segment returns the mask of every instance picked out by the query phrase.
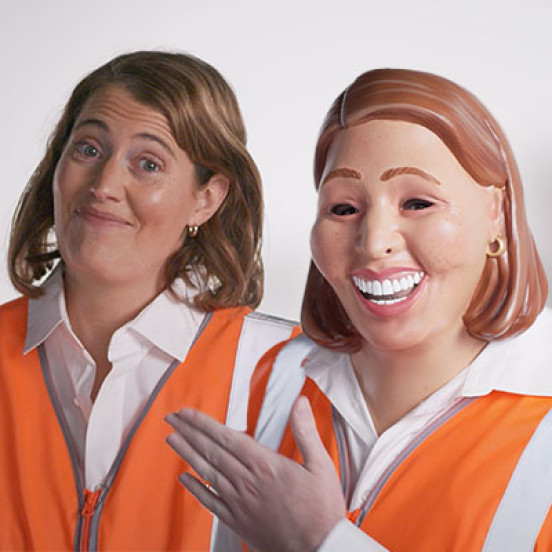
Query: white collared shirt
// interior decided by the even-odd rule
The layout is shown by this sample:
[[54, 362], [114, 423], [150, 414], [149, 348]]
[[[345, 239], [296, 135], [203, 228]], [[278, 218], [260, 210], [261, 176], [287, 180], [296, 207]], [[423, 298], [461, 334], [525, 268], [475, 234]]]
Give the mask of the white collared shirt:
[[[385, 470], [409, 442], [435, 418], [450, 408], [461, 398], [484, 396], [494, 390], [517, 394], [539, 396], [552, 396], [552, 311], [546, 308], [533, 325], [524, 333], [513, 338], [490, 342], [487, 346], [469, 366], [379, 436], [376, 431], [351, 364], [349, 355], [317, 347], [312, 348], [303, 365], [306, 373], [326, 395], [341, 417], [348, 445], [351, 465], [351, 483], [348, 495], [348, 506], [351, 511], [358, 508]], [[332, 530], [320, 547], [318, 552], [374, 550], [374, 542], [359, 529], [347, 520], [342, 520]]]
[[[66, 311], [62, 272], [59, 267], [45, 284], [43, 297], [29, 300], [28, 325], [24, 353], [28, 352], [43, 343], [52, 378], [52, 382], [69, 427], [69, 433], [74, 442], [79, 464], [84, 474], [86, 488], [93, 490], [101, 485], [129, 431], [160, 379], [175, 359], [184, 360], [204, 317], [203, 313], [174, 298], [167, 290], [161, 293], [132, 320], [117, 330], [112, 336], [108, 350], [108, 359], [113, 364], [93, 403], [90, 396], [96, 373], [95, 363], [72, 330]], [[172, 286], [178, 296], [187, 297], [191, 291], [179, 279]]]

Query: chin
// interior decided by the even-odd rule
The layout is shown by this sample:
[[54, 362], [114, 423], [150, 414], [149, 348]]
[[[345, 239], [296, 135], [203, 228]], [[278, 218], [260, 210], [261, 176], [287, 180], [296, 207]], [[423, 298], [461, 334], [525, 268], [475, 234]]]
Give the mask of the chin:
[[419, 320], [407, 322], [396, 319], [386, 319], [375, 324], [356, 326], [359, 331], [367, 347], [383, 352], [403, 352], [415, 349], [431, 342], [427, 331], [422, 331], [421, 327], [422, 325]]
[[402, 335], [400, 336], [371, 336], [367, 339], [365, 339], [366, 344], [370, 349], [389, 353], [398, 353], [412, 351], [424, 345], [424, 340], [421, 336], [409, 335]]

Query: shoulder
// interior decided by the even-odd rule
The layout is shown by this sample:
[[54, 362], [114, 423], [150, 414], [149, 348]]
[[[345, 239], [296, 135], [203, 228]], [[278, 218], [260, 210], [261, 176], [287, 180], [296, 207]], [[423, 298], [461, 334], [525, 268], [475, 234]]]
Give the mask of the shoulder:
[[259, 327], [264, 327], [281, 328], [290, 331], [294, 328], [298, 327], [298, 322], [256, 311], [247, 313], [246, 320], [250, 323]]
[[0, 305], [0, 321], [9, 320], [13, 322], [19, 320], [26, 323], [28, 304], [28, 297], [20, 297]]
[[273, 340], [273, 336], [277, 338], [273, 344], [286, 340], [300, 333], [300, 328], [297, 322], [255, 311], [249, 313], [244, 319], [244, 331], [251, 331], [260, 335], [272, 336], [268, 339]]
[[0, 347], [2, 355], [10, 351], [20, 353], [23, 349], [27, 329], [28, 309], [28, 299], [24, 296], [6, 303], [0, 306]]
[[492, 341], [489, 345], [474, 362], [466, 380], [465, 390], [472, 388], [489, 391], [494, 390], [503, 391], [514, 394], [541, 397], [552, 397], [552, 313], [551, 309], [545, 309], [531, 326], [521, 334], [501, 340]]
[[[244, 317], [240, 340], [240, 348], [251, 347], [262, 351], [263, 355], [274, 348], [280, 346], [301, 332], [300, 327], [296, 322], [258, 312], [251, 312]], [[257, 360], [261, 359], [260, 355]]]
[[264, 346], [265, 351], [277, 343], [283, 341], [300, 332], [299, 327], [296, 322], [257, 312], [253, 312], [249, 307], [235, 307], [232, 308], [216, 310], [209, 314], [209, 318], [214, 325], [221, 326], [229, 325], [233, 327], [238, 331], [241, 326], [240, 341], [254, 343], [258, 346]]
[[534, 358], [535, 361], [541, 363], [545, 362], [547, 366], [551, 367], [552, 357], [552, 309], [545, 308], [530, 327], [524, 332], [512, 338], [511, 337], [510, 354], [520, 358]]

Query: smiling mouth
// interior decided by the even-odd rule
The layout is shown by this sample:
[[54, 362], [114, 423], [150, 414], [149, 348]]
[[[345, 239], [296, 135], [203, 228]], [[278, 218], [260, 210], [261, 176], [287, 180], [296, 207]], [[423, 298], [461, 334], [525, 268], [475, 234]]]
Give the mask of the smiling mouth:
[[120, 226], [129, 226], [129, 222], [126, 220], [114, 214], [100, 210], [88, 205], [83, 206], [79, 206], [76, 210], [77, 215], [82, 218], [93, 221], [102, 222], [113, 225]]
[[425, 275], [424, 271], [420, 271], [409, 274], [397, 279], [371, 280], [353, 276], [353, 282], [363, 297], [375, 304], [380, 305], [390, 305], [402, 302], [410, 295], [419, 284]]

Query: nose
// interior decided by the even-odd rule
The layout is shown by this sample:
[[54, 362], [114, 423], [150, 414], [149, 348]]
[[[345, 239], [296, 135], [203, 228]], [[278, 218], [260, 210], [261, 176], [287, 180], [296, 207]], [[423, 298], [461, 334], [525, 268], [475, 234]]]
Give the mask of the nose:
[[125, 168], [121, 162], [116, 157], [109, 157], [105, 162], [98, 166], [90, 186], [90, 192], [98, 201], [121, 201], [124, 195], [125, 181], [127, 176]]
[[401, 230], [399, 217], [392, 210], [389, 206], [379, 205], [372, 205], [366, 212], [361, 226], [359, 229], [359, 234], [357, 242], [357, 246], [361, 253], [371, 259], [379, 259], [390, 255], [396, 253], [403, 248], [404, 242]]

